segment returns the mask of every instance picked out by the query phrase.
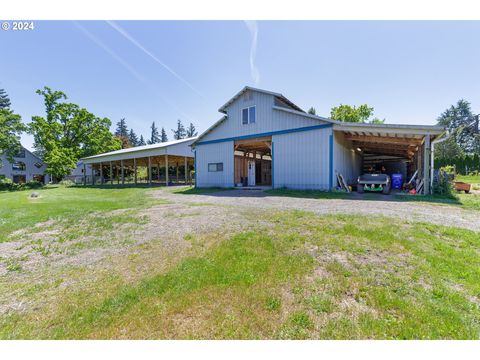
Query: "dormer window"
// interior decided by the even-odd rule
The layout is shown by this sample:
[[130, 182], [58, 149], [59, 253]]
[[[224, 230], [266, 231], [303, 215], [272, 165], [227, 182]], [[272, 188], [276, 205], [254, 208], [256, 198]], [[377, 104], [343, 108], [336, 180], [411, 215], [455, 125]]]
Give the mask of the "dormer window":
[[250, 107], [242, 109], [242, 124], [250, 124], [255, 123], [256, 119], [256, 110], [255, 106], [251, 106], [253, 107]]

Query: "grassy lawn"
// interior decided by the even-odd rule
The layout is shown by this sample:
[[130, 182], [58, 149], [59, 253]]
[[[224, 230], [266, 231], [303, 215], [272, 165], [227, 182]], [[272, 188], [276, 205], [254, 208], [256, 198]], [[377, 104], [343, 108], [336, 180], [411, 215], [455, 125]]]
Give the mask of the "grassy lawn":
[[[401, 194], [397, 194], [393, 197], [385, 197], [380, 194], [365, 193], [361, 195], [361, 199], [364, 200], [379, 201], [377, 200], [424, 202], [428, 203], [443, 204], [458, 206], [467, 209], [480, 210], [480, 196], [476, 194], [466, 194], [460, 193], [456, 194], [455, 198], [435, 195], [431, 196], [425, 196], [421, 195], [415, 196]], [[357, 199], [358, 197], [356, 193], [349, 194], [344, 192], [308, 191], [301, 190], [279, 189], [265, 191], [269, 194], [276, 196], [298, 197], [303, 198], [326, 199]]]
[[196, 188], [193, 186], [183, 186], [179, 187], [172, 187], [171, 189], [167, 190], [172, 193], [184, 195], [194, 195], [198, 194], [198, 195], [218, 192], [233, 189], [231, 188], [214, 187], [206, 188]]
[[[304, 212], [257, 212], [249, 209], [246, 220], [255, 224], [255, 231], [239, 231], [231, 236], [218, 231], [199, 235], [194, 231], [183, 239], [191, 244], [188, 253], [165, 266], [159, 260], [163, 250], [157, 248], [157, 243], [144, 244], [129, 256], [122, 255], [109, 259], [116, 267], [110, 271], [94, 272], [91, 268], [52, 273], [48, 289], [37, 286], [23, 293], [24, 300], [44, 299], [29, 309], [0, 315], [0, 338], [82, 339], [101, 338], [302, 339], [314, 338], [319, 339], [480, 339], [480, 239], [479, 234], [470, 231], [425, 224], [409, 223], [381, 217], [341, 216], [319, 216]], [[80, 189], [56, 189], [67, 196], [78, 196], [84, 201]], [[143, 193], [139, 190], [125, 197], [143, 207], [146, 200], [133, 200]], [[61, 286], [72, 277], [80, 280], [74, 289]], [[133, 277], [134, 269], [142, 265], [146, 266], [146, 271]], [[108, 189], [104, 194], [92, 193], [107, 198]], [[87, 192], [99, 189], [82, 189]]]
[[[119, 188], [115, 187], [73, 187], [69, 188], [49, 186], [35, 191], [39, 193], [39, 198], [30, 198], [31, 190], [8, 192], [0, 192], [0, 243], [7, 241], [13, 232], [20, 229], [28, 229], [36, 224], [49, 221], [60, 221], [71, 225], [77, 223], [89, 215], [94, 214], [98, 215], [110, 211], [129, 208], [133, 209], [144, 208], [152, 205], [158, 201], [143, 195], [150, 189], [146, 187]], [[92, 220], [102, 221], [102, 216], [94, 216]], [[115, 221], [116, 217], [109, 217], [110, 220]]]

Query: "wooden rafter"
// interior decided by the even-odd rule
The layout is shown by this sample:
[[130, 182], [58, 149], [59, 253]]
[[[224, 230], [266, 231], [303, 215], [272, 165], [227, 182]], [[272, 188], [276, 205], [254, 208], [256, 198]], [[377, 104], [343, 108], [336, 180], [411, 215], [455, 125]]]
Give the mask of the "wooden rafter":
[[423, 139], [409, 138], [388, 137], [382, 136], [356, 135], [350, 134], [345, 134], [345, 138], [349, 140], [362, 142], [367, 143], [365, 142], [374, 143], [379, 143], [387, 145], [393, 144], [406, 145], [420, 145]]

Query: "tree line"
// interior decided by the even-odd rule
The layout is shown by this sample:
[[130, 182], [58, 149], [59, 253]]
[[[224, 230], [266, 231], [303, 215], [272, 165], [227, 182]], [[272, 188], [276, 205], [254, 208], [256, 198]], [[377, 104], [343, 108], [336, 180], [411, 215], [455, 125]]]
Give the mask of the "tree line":
[[[109, 132], [112, 122], [106, 117], [99, 117], [76, 104], [69, 102], [66, 94], [61, 91], [56, 91], [46, 86], [35, 92], [43, 98], [46, 113], [42, 116], [32, 116], [31, 122], [27, 125], [22, 122], [21, 116], [15, 113], [11, 107], [11, 102], [5, 90], [0, 88], [0, 155], [5, 154], [10, 163], [14, 161], [13, 157], [21, 151], [20, 137], [23, 132], [27, 132], [33, 135], [35, 152], [47, 165], [46, 172], [55, 178], [60, 179], [70, 174], [72, 170], [76, 168], [78, 160], [82, 158], [127, 147], [138, 146], [168, 141], [167, 135], [163, 127], [160, 132], [153, 121], [151, 128], [151, 134], [147, 142], [142, 136], [138, 138], [133, 129], [128, 130], [125, 119], [120, 119], [114, 133]], [[172, 129], [174, 139], [181, 139], [198, 135], [195, 127], [191, 122], [187, 130], [179, 119], [176, 129]]]
[[[155, 144], [169, 141], [164, 127], [161, 128], [160, 133], [157, 127], [155, 121], [152, 122], [150, 136], [146, 142], [143, 135], [138, 136], [132, 127], [129, 130], [125, 118], [121, 118], [116, 124], [116, 128], [114, 132], [115, 137], [120, 140], [122, 148], [127, 148], [139, 146]], [[173, 139], [176, 140], [193, 137], [198, 135], [195, 126], [191, 122], [186, 129], [180, 119], [178, 119], [176, 129], [172, 129], [173, 135]]]

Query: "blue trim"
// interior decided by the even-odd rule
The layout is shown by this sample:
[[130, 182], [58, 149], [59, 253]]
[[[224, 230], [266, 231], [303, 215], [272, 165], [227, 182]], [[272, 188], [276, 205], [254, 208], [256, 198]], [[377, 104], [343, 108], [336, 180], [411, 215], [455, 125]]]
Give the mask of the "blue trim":
[[201, 145], [217, 143], [232, 141], [252, 138], [284, 134], [298, 132], [313, 130], [325, 128], [331, 128], [333, 124], [323, 124], [319, 125], [298, 128], [282, 130], [270, 132], [255, 134], [240, 136], [213, 140], [200, 142], [194, 145]]
[[333, 184], [333, 146], [334, 144], [333, 139], [333, 135], [332, 133], [329, 137], [329, 190], [332, 190]]
[[197, 188], [197, 164], [196, 149], [194, 152], [194, 175], [195, 183], [194, 188]]
[[275, 171], [274, 173], [274, 143], [272, 140], [271, 147], [271, 177], [272, 189], [276, 188], [275, 187], [274, 178]]

